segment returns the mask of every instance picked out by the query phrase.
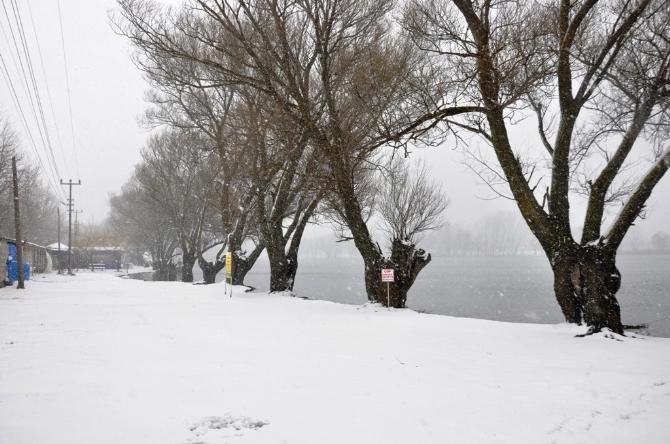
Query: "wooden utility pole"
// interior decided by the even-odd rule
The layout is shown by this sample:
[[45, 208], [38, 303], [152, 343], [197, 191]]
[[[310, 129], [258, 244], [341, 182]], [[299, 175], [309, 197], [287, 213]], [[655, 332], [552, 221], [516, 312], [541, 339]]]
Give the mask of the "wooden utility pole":
[[73, 183], [70, 178], [69, 183], [66, 183], [61, 179], [60, 184], [69, 186], [69, 195], [68, 204], [69, 220], [68, 243], [68, 274], [73, 275], [72, 271], [71, 262], [71, 251], [72, 243], [71, 245], [72, 231], [72, 214], [73, 210], [72, 187], [74, 185], [81, 185], [80, 179], [77, 183]]
[[58, 227], [58, 235], [57, 239], [58, 243], [58, 274], [62, 274], [62, 264], [61, 243], [61, 230], [60, 209], [60, 205], [57, 209]]
[[14, 193], [15, 221], [15, 235], [17, 252], [18, 272], [18, 280], [17, 289], [24, 289], [23, 253], [21, 237], [20, 207], [19, 202], [19, 196], [18, 177], [16, 163], [16, 158], [12, 156], [13, 189]]

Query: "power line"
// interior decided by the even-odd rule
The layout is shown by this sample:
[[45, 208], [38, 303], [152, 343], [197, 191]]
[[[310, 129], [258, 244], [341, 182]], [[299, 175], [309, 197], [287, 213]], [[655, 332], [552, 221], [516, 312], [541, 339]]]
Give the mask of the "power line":
[[[39, 133], [49, 169], [46, 168], [22, 106], [9, 70], [4, 57], [2, 57], [3, 75], [10, 91], [11, 96], [29, 140], [31, 146], [36, 155], [42, 170], [46, 176], [48, 183], [57, 196], [64, 197], [62, 188], [53, 186], [58, 183], [59, 172], [58, 167], [53, 151], [38, 85], [27, 40], [18, 6], [14, 0], [10, 0], [16, 28], [16, 33], [4, 0], [2, 0], [3, 8], [17, 57], [13, 57], [15, 52], [9, 51], [19, 74], [20, 82], [26, 95], [30, 109]], [[3, 25], [0, 23], [6, 42], [11, 46], [10, 40]], [[23, 52], [19, 47], [16, 35], [18, 34]], [[21, 56], [22, 52], [25, 60], [25, 64]]]
[[57, 163], [54, 156], [50, 137], [44, 114], [41, 97], [39, 91], [30, 53], [18, 5], [16, 5], [16, 0], [12, 0], [12, 6], [17, 24], [19, 35], [21, 39], [25, 57], [33, 87], [35, 99], [37, 104], [46, 142], [46, 147], [50, 156], [56, 175], [60, 176], [58, 169]]
[[32, 11], [29, 0], [25, 3], [27, 4], [32, 26], [38, 53], [40, 59], [40, 63], [42, 67], [42, 73], [44, 77], [48, 98], [57, 138], [58, 143], [64, 163], [66, 172], [70, 176], [67, 160], [63, 148], [53, 105], [53, 101], [51, 96], [45, 64], [43, 60], [40, 43], [36, 29]]
[[63, 28], [61, 11], [60, 4], [60, 0], [57, 1], [57, 2], [61, 35], [61, 40], [63, 52], [63, 56], [65, 68], [66, 83], [66, 87], [68, 98], [68, 102], [70, 118], [71, 133], [72, 137], [73, 149], [75, 157], [75, 164], [77, 175], [79, 178], [79, 173], [75, 139], [72, 112], [71, 99], [69, 83], [69, 78], [67, 61], [65, 47]]
[[36, 155], [41, 168], [43, 172], [47, 177], [47, 182], [56, 195], [61, 197], [58, 198], [64, 199], [65, 197], [62, 190], [53, 185], [58, 182], [52, 176], [53, 182], [49, 178], [41, 156], [38, 150], [21, 105], [13, 83], [10, 76], [3, 56], [0, 53], [0, 61], [3, 68], [2, 73], [6, 83], [9, 87], [10, 95], [19, 115], [19, 118], [26, 133], [28, 135], [29, 143]]

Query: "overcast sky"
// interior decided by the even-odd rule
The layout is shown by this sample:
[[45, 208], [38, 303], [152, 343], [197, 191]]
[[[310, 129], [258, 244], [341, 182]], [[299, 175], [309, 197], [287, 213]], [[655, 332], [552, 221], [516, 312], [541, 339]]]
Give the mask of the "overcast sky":
[[[125, 38], [114, 34], [109, 24], [108, 10], [116, 8], [115, 0], [17, 0], [30, 50], [59, 176], [55, 181], [81, 180], [81, 186], [73, 187], [74, 207], [84, 212], [78, 217], [85, 222], [101, 222], [108, 212], [108, 196], [110, 192], [118, 192], [140, 159], [139, 151], [149, 133], [138, 125], [138, 118], [147, 106], [142, 97], [147, 88], [141, 74], [130, 60], [131, 47]], [[448, 146], [423, 149], [433, 168], [433, 173], [443, 180], [446, 193], [452, 199], [449, 218], [455, 223], [470, 223], [486, 212], [515, 209], [513, 202], [481, 200], [491, 196], [486, 187], [478, 185], [473, 176], [454, 160], [458, 157]], [[0, 20], [3, 34], [0, 38], [0, 50], [19, 97], [23, 98], [22, 105], [40, 156], [44, 159], [49, 155], [42, 144], [22, 87], [12, 37], [4, 11], [0, 10]], [[637, 224], [650, 233], [660, 230], [670, 231], [670, 177], [665, 177], [655, 191], [649, 204], [651, 217]], [[35, 155], [10, 95], [7, 83], [4, 78], [0, 82], [0, 107], [20, 135], [24, 147]], [[70, 94], [68, 99], [63, 44], [67, 61]], [[38, 37], [40, 52], [35, 42], [35, 33]], [[62, 41], [59, 16], [63, 27]], [[574, 201], [575, 207], [581, 207], [580, 202]], [[8, 4], [7, 12], [13, 16]]]

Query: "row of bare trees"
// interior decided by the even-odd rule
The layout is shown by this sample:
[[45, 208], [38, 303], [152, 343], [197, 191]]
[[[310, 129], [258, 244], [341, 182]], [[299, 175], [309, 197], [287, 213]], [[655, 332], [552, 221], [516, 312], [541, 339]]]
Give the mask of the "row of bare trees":
[[12, 178], [12, 158], [16, 158], [17, 164], [17, 173], [19, 184], [19, 196], [21, 204], [21, 230], [23, 239], [40, 245], [47, 245], [56, 241], [58, 236], [57, 230], [58, 222], [58, 200], [44, 182], [38, 165], [30, 159], [22, 149], [18, 137], [10, 125], [4, 118], [0, 117], [0, 237], [15, 238], [14, 204]]
[[[663, 0], [410, 0], [398, 5], [389, 0], [187, 0], [179, 7], [166, 7], [150, 0], [118, 0], [120, 10], [113, 18], [117, 31], [128, 37], [136, 48], [135, 59], [154, 88], [148, 120], [206, 134], [222, 165], [234, 165], [224, 172], [222, 182], [233, 186], [236, 202], [221, 207], [240, 214], [221, 216], [226, 233], [243, 226], [253, 204], [259, 219], [279, 225], [282, 199], [278, 190], [299, 182], [306, 195], [290, 208], [310, 209], [313, 199], [321, 199], [324, 213], [342, 226], [342, 237], [352, 239], [364, 261], [368, 299], [383, 302], [380, 268], [395, 267], [398, 280], [391, 304], [402, 307], [408, 289], [431, 258], [410, 241], [412, 230], [422, 226], [398, 224], [389, 216], [390, 260], [372, 237], [369, 220], [378, 190], [373, 175], [396, 168], [381, 158], [392, 149], [407, 149], [414, 143], [438, 143], [448, 136], [466, 145], [476, 172], [496, 193], [513, 200], [553, 266], [555, 295], [568, 323], [587, 323], [593, 332], [605, 328], [624, 333], [616, 293], [622, 279], [615, 263], [616, 253], [626, 233], [643, 211], [647, 199], [670, 165], [670, 151], [667, 146], [670, 49], [670, 4]], [[588, 204], [580, 240], [571, 232], [571, 200], [584, 198]], [[256, 186], [234, 176], [242, 165], [255, 171], [270, 188]], [[259, 233], [260, 243], [285, 241], [288, 232], [264, 227]], [[283, 180], [272, 170], [285, 172], [294, 159], [314, 181], [302, 184], [301, 174], [291, 172]], [[389, 207], [401, 213], [412, 200], [392, 202]], [[300, 217], [290, 213], [288, 226], [300, 226]], [[286, 249], [275, 251], [291, 265]], [[534, 135], [528, 131], [528, 122], [534, 118]], [[433, 211], [423, 205], [425, 218]]]
[[[240, 284], [262, 249], [267, 250], [271, 268], [271, 291], [292, 290], [297, 268], [298, 248], [307, 223], [316, 215], [335, 224], [342, 239], [352, 240], [364, 259], [366, 284], [369, 300], [387, 303], [380, 284], [381, 268], [396, 268], [397, 284], [390, 304], [403, 308], [408, 290], [431, 256], [416, 247], [417, 234], [442, 224], [441, 213], [448, 204], [440, 189], [423, 182], [425, 170], [415, 175], [393, 159], [393, 152], [383, 152], [386, 145], [402, 143], [418, 125], [415, 119], [426, 113], [426, 103], [417, 96], [432, 77], [415, 69], [418, 54], [407, 39], [393, 33], [392, 2], [335, 2], [262, 2], [244, 3], [188, 2], [176, 10], [145, 1], [120, 1], [120, 15], [114, 18], [118, 31], [130, 38], [136, 49], [135, 60], [153, 88], [149, 96], [153, 106], [146, 114], [146, 122], [182, 133], [194, 132], [205, 140], [206, 150], [217, 157], [217, 207], [226, 249], [235, 253], [234, 282]], [[372, 235], [370, 217], [377, 214], [386, 224], [391, 251], [388, 259]], [[401, 198], [396, 189], [402, 179], [410, 187], [400, 190], [405, 199], [381, 205], [380, 195]], [[254, 244], [249, 254], [242, 246]]]

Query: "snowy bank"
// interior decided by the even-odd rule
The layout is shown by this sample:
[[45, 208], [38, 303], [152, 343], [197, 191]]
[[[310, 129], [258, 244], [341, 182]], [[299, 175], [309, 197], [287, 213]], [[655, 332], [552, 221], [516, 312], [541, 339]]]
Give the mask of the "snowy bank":
[[372, 306], [361, 307], [239, 291], [232, 298], [223, 296], [223, 285], [195, 285], [124, 280], [111, 273], [81, 273], [74, 277], [51, 275], [27, 283], [27, 290], [0, 289], [0, 444], [253, 443], [594, 443], [669, 442], [667, 420], [670, 416], [670, 339], [644, 337], [610, 338], [605, 334], [584, 338], [574, 338], [585, 329], [567, 325], [516, 324], [421, 314], [406, 310], [388, 310]]

